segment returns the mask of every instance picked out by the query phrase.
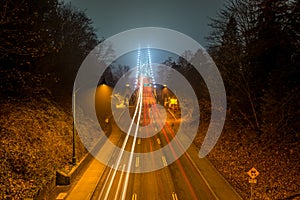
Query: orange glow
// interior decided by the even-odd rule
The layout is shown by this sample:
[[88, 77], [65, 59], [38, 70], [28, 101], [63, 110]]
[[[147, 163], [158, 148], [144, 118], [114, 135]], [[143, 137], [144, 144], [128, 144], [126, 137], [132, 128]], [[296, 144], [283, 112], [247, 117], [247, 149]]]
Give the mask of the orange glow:
[[111, 115], [111, 100], [112, 90], [113, 90], [110, 86], [103, 84], [99, 86], [98, 86], [96, 90], [95, 97], [95, 107], [97, 116], [101, 118], [105, 118]]

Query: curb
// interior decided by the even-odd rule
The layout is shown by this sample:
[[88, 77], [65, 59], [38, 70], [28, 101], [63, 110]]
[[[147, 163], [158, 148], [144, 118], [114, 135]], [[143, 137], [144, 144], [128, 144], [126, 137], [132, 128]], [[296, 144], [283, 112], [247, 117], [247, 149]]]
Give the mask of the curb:
[[[33, 198], [26, 200], [45, 200], [50, 193], [52, 191], [53, 191], [56, 186], [65, 186], [70, 185], [73, 183], [77, 176], [84, 168], [88, 166], [89, 163], [93, 160], [93, 156], [91, 153], [87, 153], [76, 166], [75, 165], [69, 173], [65, 173], [59, 170], [57, 170], [55, 175], [48, 184], [47, 184], [35, 194]], [[102, 143], [104, 138], [100, 138], [97, 142], [92, 151], [93, 152], [97, 152], [101, 146]]]
[[92, 160], [93, 156], [89, 153], [87, 153], [81, 161], [74, 167], [73, 167], [71, 171], [67, 174], [59, 170], [56, 171], [56, 185], [67, 185], [71, 184], [76, 177], [84, 167], [85, 166]]
[[61, 171], [57, 170], [56, 173], [56, 185], [61, 185], [59, 186], [66, 185], [70, 185], [76, 177], [81, 171], [94, 157], [92, 154], [93, 154], [96, 152], [98, 152], [102, 145], [102, 143], [108, 138], [103, 137], [99, 139], [91, 152], [92, 153], [87, 153], [87, 154], [79, 163], [79, 164], [72, 168], [72, 170], [67, 174]]
[[84, 168], [85, 168], [92, 159], [94, 157], [89, 153], [88, 152], [75, 167], [73, 167], [71, 171], [67, 174], [61, 171], [57, 170], [56, 172], [56, 176], [54, 176], [48, 184], [47, 184], [35, 194], [33, 198], [29, 198], [26, 200], [43, 200], [47, 198], [47, 197], [54, 188], [59, 185], [70, 185], [77, 176], [82, 170]]

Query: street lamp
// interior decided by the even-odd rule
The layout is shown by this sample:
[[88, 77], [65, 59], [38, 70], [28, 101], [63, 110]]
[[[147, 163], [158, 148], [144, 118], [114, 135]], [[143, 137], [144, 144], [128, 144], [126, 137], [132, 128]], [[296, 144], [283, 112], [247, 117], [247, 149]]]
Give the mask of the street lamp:
[[[78, 90], [77, 88], [77, 90], [73, 92], [73, 134], [72, 138], [73, 136], [72, 141], [72, 164], [75, 165], [76, 165], [77, 162], [76, 157], [76, 138], [75, 140], [76, 135], [76, 131], [75, 116], [75, 105], [76, 107], [75, 100], [75, 95]], [[75, 87], [75, 82], [74, 84], [74, 89]]]

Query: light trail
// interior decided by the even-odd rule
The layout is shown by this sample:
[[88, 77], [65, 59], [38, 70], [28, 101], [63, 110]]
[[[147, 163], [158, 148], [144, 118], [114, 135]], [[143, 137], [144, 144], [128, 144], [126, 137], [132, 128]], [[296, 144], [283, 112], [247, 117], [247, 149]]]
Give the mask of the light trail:
[[[101, 191], [99, 196], [99, 200], [100, 200], [100, 198], [102, 195], [104, 191], [104, 187], [105, 188], [107, 184], [109, 179], [107, 178]], [[109, 172], [107, 177], [109, 177], [113, 169], [113, 164], [112, 167]]]
[[124, 188], [123, 192], [122, 197], [121, 199], [125, 199], [128, 185], [129, 179], [130, 172], [129, 174], [129, 172], [131, 168], [133, 157], [135, 147], [137, 136], [138, 131], [140, 122], [142, 107], [143, 101], [142, 103], [143, 97], [143, 77], [140, 77], [141, 81], [139, 93], [140, 100], [140, 104], [138, 105], [139, 109], [139, 115], [137, 120], [137, 124], [134, 136], [133, 141], [131, 148], [129, 162], [127, 169], [127, 175], [126, 173], [125, 183], [123, 188]]
[[[120, 189], [123, 178], [124, 173], [122, 172], [121, 174], [117, 188], [116, 194], [114, 200], [117, 200], [118, 198], [117, 199]], [[122, 168], [122, 171], [124, 171], [126, 165], [124, 164]]]
[[[139, 127], [139, 123], [141, 112], [142, 99], [143, 85], [143, 79], [141, 75], [140, 77], [140, 86], [138, 99], [136, 108], [134, 114], [133, 119], [132, 117], [131, 123], [128, 129], [127, 134], [122, 145], [120, 153], [119, 153], [117, 161], [115, 165], [116, 167], [114, 170], [113, 174], [111, 177], [111, 179], [108, 175], [107, 180], [110, 178], [110, 179], [109, 185], [104, 198], [105, 200], [107, 199], [112, 187], [114, 181], [116, 176], [117, 170], [121, 162], [126, 145], [127, 145], [130, 134], [134, 121], [139, 109], [139, 113], [137, 127], [135, 131], [134, 143], [132, 144], [135, 144], [137, 132]], [[136, 75], [135, 88], [137, 87], [138, 80], [140, 73], [140, 66], [141, 62], [140, 57], [140, 49], [138, 50], [137, 67], [137, 71]], [[104, 187], [103, 187], [99, 196], [98, 200], [100, 200], [104, 190], [107, 183], [107, 182], [106, 180]], [[130, 166], [128, 166], [127, 171], [129, 171], [131, 167], [132, 159], [132, 151], [130, 155], [130, 161], [129, 159]], [[127, 179], [126, 185], [128, 185], [128, 179], [126, 175], [126, 181]], [[122, 196], [127, 192], [123, 190], [122, 195]], [[110, 175], [111, 171], [110, 171], [109, 175]]]
[[[171, 135], [175, 140], [180, 148], [182, 148], [182, 146], [179, 140], [175, 137], [175, 133], [174, 132], [168, 125], [168, 123], [165, 123], [165, 127], [162, 130], [164, 134], [165, 138], [167, 142], [170, 146], [171, 151], [174, 157], [177, 157], [177, 153], [175, 152], [170, 140], [167, 134], [166, 128], [167, 129], [169, 130]], [[176, 160], [177, 167], [178, 167], [189, 189], [193, 198], [193, 199], [197, 200], [198, 199], [195, 191], [192, 185], [187, 176], [180, 160], [178, 160], [180, 159]], [[156, 112], [159, 118], [161, 118], [160, 113], [158, 112]], [[154, 106], [156, 111], [158, 110], [156, 106]], [[185, 154], [186, 156], [186, 153]]]
[[[101, 198], [105, 188], [107, 188], [104, 198], [105, 200], [108, 199], [113, 184], [123, 156], [125, 148], [128, 143], [129, 137], [132, 130], [133, 124], [136, 119], [137, 125], [133, 137], [133, 142], [130, 149], [130, 154], [129, 159], [127, 165], [123, 165], [122, 172], [119, 182], [118, 181], [117, 191], [113, 199], [117, 199], [120, 193], [121, 185], [123, 181], [123, 172], [126, 166], [127, 169], [123, 187], [121, 194], [121, 200], [125, 199], [128, 187], [130, 172], [132, 166], [134, 151], [136, 146], [137, 140], [137, 136], [139, 128], [140, 123], [143, 104], [144, 103], [144, 109], [149, 109], [148, 108], [148, 103], [152, 102], [152, 98], [154, 98], [153, 94], [148, 90], [144, 90], [144, 77], [149, 79], [147, 83], [153, 88], [156, 88], [153, 72], [151, 60], [151, 56], [149, 46], [148, 49], [148, 63], [144, 66], [142, 65], [140, 56], [141, 54], [140, 48], [138, 51], [137, 64], [137, 70], [135, 83], [134, 88], [136, 89], [139, 84], [138, 98], [134, 114], [127, 132], [127, 134], [122, 145], [121, 150], [118, 156], [118, 158], [114, 166], [116, 166], [111, 176], [112, 170], [110, 170], [106, 181], [102, 189], [98, 200]], [[151, 121], [148, 115], [146, 117], [146, 111], [144, 110], [144, 123], [146, 123], [146, 118]], [[143, 97], [145, 91], [145, 100], [150, 101], [148, 102], [143, 102]], [[143, 69], [146, 65], [149, 69]], [[110, 179], [109, 184], [107, 179]], [[152, 144], [150, 148], [152, 151]], [[108, 183], [108, 187], [106, 186]], [[151, 77], [146, 77], [149, 76]]]
[[[115, 166], [117, 167], [114, 170], [114, 172], [110, 180], [109, 186], [106, 192], [104, 199], [106, 200], [109, 194], [113, 183], [117, 172], [118, 167], [120, 164], [123, 154], [125, 150], [126, 145], [128, 141], [132, 127], [138, 111], [139, 107], [137, 106], [135, 110], [135, 112], [129, 128], [127, 132], [128, 134], [126, 136], [121, 148], [121, 151], [118, 157], [118, 159]], [[139, 96], [138, 100], [137, 105], [140, 105], [141, 101], [141, 93], [139, 89]], [[100, 200], [101, 196], [100, 195], [98, 200]], [[104, 188], [101, 189], [104, 190]], [[137, 127], [138, 129], [138, 126]]]

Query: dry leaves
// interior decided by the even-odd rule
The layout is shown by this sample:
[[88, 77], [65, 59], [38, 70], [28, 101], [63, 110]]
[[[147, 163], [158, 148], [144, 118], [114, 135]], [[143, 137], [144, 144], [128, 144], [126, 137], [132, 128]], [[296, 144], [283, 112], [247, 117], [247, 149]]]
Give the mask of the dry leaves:
[[[13, 199], [32, 198], [36, 192], [48, 183], [55, 175], [56, 168], [66, 172], [70, 171], [72, 167], [71, 163], [72, 153], [72, 130], [73, 126], [71, 114], [47, 98], [44, 97], [28, 100], [24, 102], [18, 101], [10, 101], [2, 104], [0, 114], [0, 167], [0, 185], [1, 191], [0, 196], [4, 199]], [[80, 160], [86, 152], [86, 151], [78, 138], [77, 143], [77, 156]]]
[[[278, 140], [269, 139], [269, 141], [258, 137], [257, 134], [248, 130], [240, 130], [235, 128], [227, 124], [217, 144], [209, 155], [209, 159], [213, 162], [214, 165], [243, 198], [244, 199], [250, 199], [250, 185], [248, 182], [249, 176], [245, 173], [253, 167], [254, 167], [261, 173], [257, 178], [257, 184], [253, 184], [253, 199], [296, 199], [300, 197], [300, 174], [299, 170], [300, 162], [300, 158], [299, 154], [300, 150], [300, 141], [282, 137]], [[203, 134], [200, 134], [196, 141], [199, 146], [203, 140]]]

